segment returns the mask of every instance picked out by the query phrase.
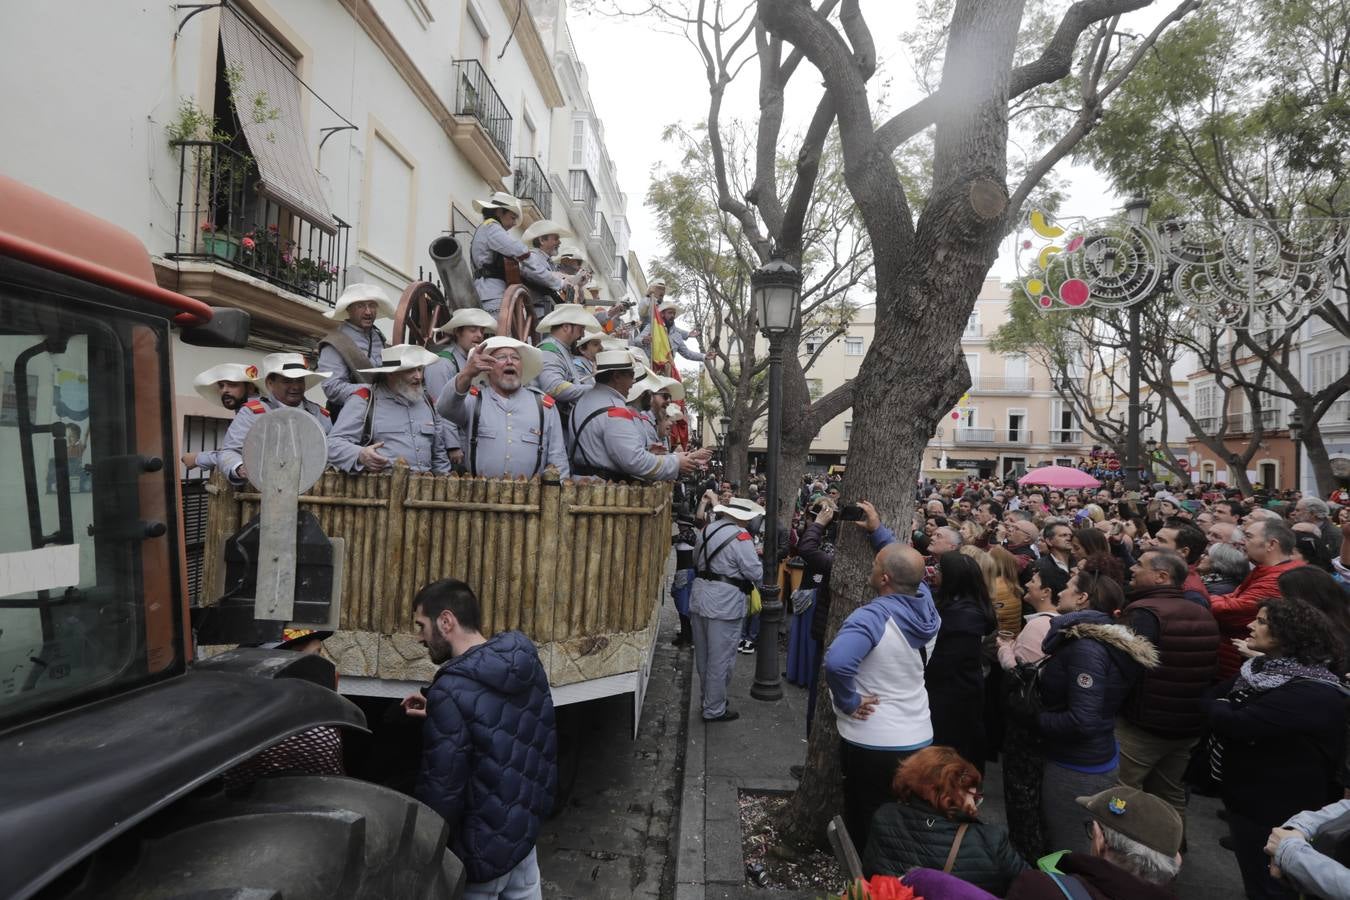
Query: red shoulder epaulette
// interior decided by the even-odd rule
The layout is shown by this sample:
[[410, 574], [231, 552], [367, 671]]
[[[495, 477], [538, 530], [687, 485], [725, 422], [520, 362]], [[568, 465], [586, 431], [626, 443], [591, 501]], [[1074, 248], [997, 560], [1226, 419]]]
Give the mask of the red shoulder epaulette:
[[331, 414], [328, 408], [323, 406], [319, 407], [321, 414], [325, 417], [331, 418]]
[[370, 388], [362, 387], [354, 390], [354, 395], [368, 401], [371, 395]]
[[542, 402], [545, 407], [551, 408], [555, 406], [555, 401], [553, 397], [548, 395], [542, 395]]
[[610, 407], [607, 412], [607, 417], [618, 418], [623, 418], [631, 421], [635, 419], [636, 415], [634, 411], [626, 407]]
[[743, 541], [748, 540], [752, 540], [752, 537], [749, 532], [743, 531], [738, 534], [737, 539]]
[[469, 390], [469, 395], [476, 397], [480, 395], [480, 389], [476, 386], [471, 386]]
[[253, 414], [264, 414], [267, 410], [267, 406], [258, 400], [248, 400], [245, 405]]

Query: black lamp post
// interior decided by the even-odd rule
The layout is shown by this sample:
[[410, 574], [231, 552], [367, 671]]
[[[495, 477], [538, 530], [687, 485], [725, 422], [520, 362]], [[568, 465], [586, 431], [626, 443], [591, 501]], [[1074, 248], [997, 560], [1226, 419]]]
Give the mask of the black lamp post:
[[1146, 441], [1147, 457], [1147, 464], [1146, 468], [1149, 473], [1148, 481], [1152, 483], [1154, 472], [1154, 465], [1157, 455], [1158, 442], [1155, 438], [1151, 437]]
[[778, 700], [783, 696], [778, 655], [778, 639], [783, 619], [783, 606], [778, 576], [778, 542], [779, 523], [778, 471], [781, 439], [783, 338], [793, 330], [801, 294], [801, 273], [776, 254], [768, 263], [756, 270], [751, 277], [753, 300], [761, 332], [769, 340], [769, 375], [766, 507], [761, 594], [762, 601], [759, 636], [756, 645], [756, 670], [750, 696], [760, 700]]
[[[1127, 457], [1125, 463], [1125, 486], [1127, 490], [1136, 491], [1140, 488], [1140, 374], [1142, 366], [1142, 353], [1140, 329], [1141, 301], [1129, 305], [1129, 377], [1127, 421]], [[1133, 227], [1140, 229], [1146, 227], [1151, 200], [1138, 195], [1125, 204], [1126, 217]]]
[[1303, 423], [1302, 412], [1296, 408], [1291, 412], [1288, 422], [1289, 436], [1294, 446], [1294, 478], [1293, 489], [1301, 492], [1301, 434]]

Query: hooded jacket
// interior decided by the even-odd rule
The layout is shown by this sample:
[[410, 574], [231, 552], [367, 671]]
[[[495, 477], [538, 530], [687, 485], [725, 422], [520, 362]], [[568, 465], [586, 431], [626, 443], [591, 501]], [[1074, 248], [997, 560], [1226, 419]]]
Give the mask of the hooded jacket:
[[1115, 766], [1117, 748], [1114, 734], [1116, 717], [1142, 670], [1158, 666], [1159, 656], [1152, 644], [1106, 614], [1093, 610], [1084, 610], [1052, 618], [1043, 648], [1049, 658], [1041, 672], [1040, 693], [1044, 708], [1037, 719], [1041, 732], [1046, 738], [1047, 759], [1071, 767], [1105, 771]]
[[414, 795], [442, 815], [450, 826], [450, 848], [463, 861], [469, 883], [487, 882], [510, 871], [533, 850], [544, 817], [552, 806], [556, 785], [557, 736], [548, 679], [532, 641], [519, 631], [506, 631], [442, 665], [427, 692], [427, 715], [423, 731], [423, 760]]

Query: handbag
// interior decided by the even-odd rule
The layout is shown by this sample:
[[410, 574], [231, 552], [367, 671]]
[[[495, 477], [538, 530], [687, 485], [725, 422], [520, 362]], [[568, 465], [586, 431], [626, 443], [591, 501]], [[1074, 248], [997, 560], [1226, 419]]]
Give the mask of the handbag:
[[1005, 699], [1005, 706], [1011, 718], [1033, 730], [1038, 717], [1043, 707], [1039, 689], [1039, 678], [1045, 659], [1035, 663], [1020, 663], [1011, 670], [1005, 671], [1007, 685]]
[[748, 596], [748, 610], [747, 615], [752, 616], [759, 615], [762, 609], [762, 599], [758, 587], [753, 587]]
[[807, 612], [814, 606], [816, 598], [816, 588], [799, 589], [792, 592], [790, 600], [791, 606], [791, 611], [793, 615], [801, 615]]

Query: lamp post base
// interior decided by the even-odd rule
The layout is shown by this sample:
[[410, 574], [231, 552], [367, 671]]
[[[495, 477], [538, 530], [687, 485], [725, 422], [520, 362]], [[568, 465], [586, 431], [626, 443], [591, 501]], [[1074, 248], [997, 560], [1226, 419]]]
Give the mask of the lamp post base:
[[750, 692], [751, 698], [766, 701], [774, 701], [783, 698], [778, 647], [783, 615], [783, 605], [780, 598], [780, 587], [760, 587], [761, 597], [760, 629], [755, 650], [755, 677]]

